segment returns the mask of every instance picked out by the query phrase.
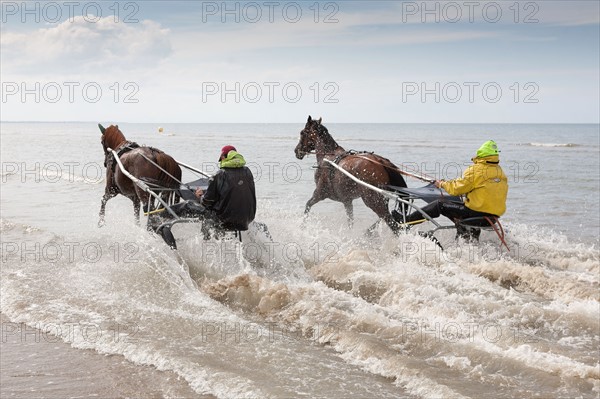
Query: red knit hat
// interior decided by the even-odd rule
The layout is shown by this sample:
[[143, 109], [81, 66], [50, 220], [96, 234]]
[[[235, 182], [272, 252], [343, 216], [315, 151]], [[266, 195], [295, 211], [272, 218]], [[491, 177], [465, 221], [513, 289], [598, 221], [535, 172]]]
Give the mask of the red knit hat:
[[220, 158], [225, 157], [226, 157], [229, 152], [232, 151], [237, 151], [235, 147], [231, 145], [227, 145], [222, 148], [221, 153], [219, 160], [220, 162]]

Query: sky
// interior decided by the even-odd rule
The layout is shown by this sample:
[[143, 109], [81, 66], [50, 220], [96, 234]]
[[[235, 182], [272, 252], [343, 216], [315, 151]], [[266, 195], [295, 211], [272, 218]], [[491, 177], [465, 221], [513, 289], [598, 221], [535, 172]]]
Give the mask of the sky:
[[600, 123], [600, 1], [315, 1], [202, 2], [198, 1], [73, 1], [69, 2], [1, 1], [0, 49], [1, 121], [86, 121], [172, 123], [296, 123], [304, 121], [309, 114], [336, 123]]

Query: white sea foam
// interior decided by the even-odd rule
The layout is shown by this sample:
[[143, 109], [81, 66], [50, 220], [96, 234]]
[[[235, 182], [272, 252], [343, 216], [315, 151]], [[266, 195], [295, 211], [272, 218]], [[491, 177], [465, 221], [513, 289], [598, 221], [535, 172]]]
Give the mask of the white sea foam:
[[580, 145], [572, 143], [551, 143], [535, 142], [532, 142], [528, 143], [524, 143], [523, 145], [529, 146], [542, 147], [579, 147]]
[[[267, 223], [273, 239], [245, 234], [242, 240], [201, 240], [195, 225], [176, 227], [181, 250], [175, 254], [156, 236], [133, 224], [130, 200], [120, 197], [108, 203], [106, 227], [97, 230], [97, 208], [104, 188], [69, 175], [59, 177], [74, 182], [75, 189], [64, 190], [64, 185], [28, 184], [8, 175], [3, 185], [2, 254], [0, 310], [12, 320], [57, 333], [56, 326], [63, 326], [61, 338], [76, 347], [123, 355], [129, 361], [175, 372], [197, 392], [222, 397], [533, 397], [596, 397], [600, 389], [598, 370], [600, 257], [595, 236], [597, 201], [588, 191], [583, 198], [573, 177], [583, 173], [576, 168], [555, 174], [556, 156], [566, 163], [584, 149], [574, 148], [561, 152], [543, 145], [535, 150], [541, 173], [552, 172], [552, 181], [534, 185], [511, 180], [510, 194], [518, 198], [503, 218], [510, 252], [500, 246], [494, 232], [484, 232], [478, 245], [454, 240], [454, 231], [436, 233], [446, 250], [413, 232], [396, 237], [382, 224], [369, 239], [363, 233], [377, 217], [355, 200], [355, 228], [348, 228], [341, 204], [326, 201], [315, 206], [307, 218], [302, 218], [305, 202], [314, 190], [312, 160], [295, 163], [287, 130], [280, 130], [275, 141], [261, 135], [208, 134], [202, 137], [207, 148], [220, 148], [223, 138], [239, 140], [250, 160], [277, 160], [301, 167], [300, 181], [268, 174], [266, 166], [256, 184], [259, 201], [257, 220]], [[373, 143], [389, 142], [388, 157], [408, 162], [431, 158], [442, 163], [456, 161], [456, 155], [427, 151], [427, 143], [438, 143], [426, 135], [415, 147], [401, 135], [382, 135]], [[524, 127], [503, 146], [503, 160], [531, 158], [531, 145], [514, 145], [526, 132], [534, 143], [548, 141], [562, 143], [565, 137], [538, 137]], [[171, 151], [184, 161], [197, 159], [199, 150], [179, 139], [197, 137], [183, 127], [180, 135], [168, 138]], [[96, 135], [85, 140], [84, 159], [102, 159]], [[70, 158], [64, 147], [50, 148], [52, 157]], [[548, 204], [556, 204], [574, 211], [566, 216]], [[52, 259], [50, 249], [63, 248], [62, 258]], [[345, 136], [350, 148], [355, 137], [365, 137], [351, 132]], [[506, 172], [515, 172], [515, 162], [506, 161]], [[103, 336], [93, 339], [92, 331], [103, 331]], [[97, 259], [91, 256], [99, 249], [102, 255]], [[565, 229], [560, 234], [551, 222]], [[75, 334], [64, 334], [71, 325]]]

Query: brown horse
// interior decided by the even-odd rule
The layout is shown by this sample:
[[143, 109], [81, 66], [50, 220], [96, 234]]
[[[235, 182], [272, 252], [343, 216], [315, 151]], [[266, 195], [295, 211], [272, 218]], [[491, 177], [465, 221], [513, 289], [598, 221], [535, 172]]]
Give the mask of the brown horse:
[[396, 234], [399, 230], [399, 226], [390, 213], [388, 207], [388, 200], [378, 193], [358, 184], [323, 160], [327, 159], [334, 162], [361, 180], [374, 186], [392, 185], [406, 188], [406, 183], [398, 168], [389, 160], [373, 153], [364, 153], [347, 151], [336, 143], [325, 126], [320, 123], [322, 119], [314, 120], [309, 116], [305, 127], [300, 133], [300, 140], [295, 149], [297, 159], [303, 159], [305, 155], [315, 151], [318, 165], [315, 174], [316, 189], [306, 204], [305, 215], [309, 212], [312, 206], [318, 202], [328, 198], [343, 203], [350, 223], [353, 221], [353, 200], [360, 197], [368, 208], [373, 210]]
[[[181, 180], [182, 171], [178, 164], [172, 157], [157, 149], [145, 146], [140, 146], [127, 140], [116, 124], [105, 128], [99, 124], [99, 128], [102, 133], [101, 140], [105, 155], [106, 181], [105, 193], [101, 203], [99, 226], [104, 224], [105, 207], [108, 200], [120, 193], [133, 201], [135, 220], [139, 223], [140, 202], [144, 204], [144, 208], [148, 208], [149, 194], [133, 183], [121, 170], [114, 159], [112, 152], [108, 152], [108, 148], [116, 151], [124, 167], [130, 174], [143, 181], [152, 183], [158, 187], [174, 189], [179, 188], [179, 183], [173, 179]], [[153, 163], [160, 166], [163, 170], [156, 167]]]

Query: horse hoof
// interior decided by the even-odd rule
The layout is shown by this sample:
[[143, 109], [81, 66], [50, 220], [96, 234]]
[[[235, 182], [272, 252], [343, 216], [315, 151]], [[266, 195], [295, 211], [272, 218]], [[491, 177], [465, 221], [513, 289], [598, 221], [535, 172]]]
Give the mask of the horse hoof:
[[379, 233], [374, 229], [367, 229], [364, 234], [364, 237], [368, 239], [372, 239], [377, 238], [379, 237]]
[[104, 226], [105, 224], [104, 220], [100, 220], [98, 223], [98, 228], [100, 228]]
[[306, 228], [307, 223], [307, 219], [308, 219], [307, 215], [304, 215], [301, 220], [300, 223], [300, 228], [302, 228], [302, 229]]

